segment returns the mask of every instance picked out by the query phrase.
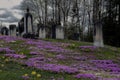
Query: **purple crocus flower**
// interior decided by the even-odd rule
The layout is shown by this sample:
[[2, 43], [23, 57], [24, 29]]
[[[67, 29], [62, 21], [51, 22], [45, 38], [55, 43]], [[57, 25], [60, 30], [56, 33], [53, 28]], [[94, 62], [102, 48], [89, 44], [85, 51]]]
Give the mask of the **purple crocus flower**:
[[93, 51], [98, 48], [95, 46], [79, 46], [79, 48], [83, 51], [89, 51], [87, 50], [91, 51]]
[[60, 54], [55, 56], [57, 57], [55, 58], [63, 60], [67, 58], [63, 55], [61, 54]]
[[5, 54], [6, 57], [17, 58], [21, 58], [22, 59], [27, 57], [25, 55], [15, 54]]
[[96, 76], [92, 74], [78, 74], [74, 77], [79, 79], [82, 78], [94, 80], [96, 80]]
[[15, 51], [8, 48], [0, 48], [0, 52], [12, 53], [15, 53]]

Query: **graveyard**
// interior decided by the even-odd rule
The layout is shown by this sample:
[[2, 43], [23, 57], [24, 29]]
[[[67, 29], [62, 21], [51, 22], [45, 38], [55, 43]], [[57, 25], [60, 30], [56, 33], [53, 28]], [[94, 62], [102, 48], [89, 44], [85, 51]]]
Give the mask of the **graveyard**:
[[[120, 5], [118, 0], [61, 0], [9, 0], [5, 1], [0, 1], [0, 80], [120, 80], [120, 34], [119, 35], [120, 29]], [[5, 5], [10, 4], [11, 1], [12, 5]]]

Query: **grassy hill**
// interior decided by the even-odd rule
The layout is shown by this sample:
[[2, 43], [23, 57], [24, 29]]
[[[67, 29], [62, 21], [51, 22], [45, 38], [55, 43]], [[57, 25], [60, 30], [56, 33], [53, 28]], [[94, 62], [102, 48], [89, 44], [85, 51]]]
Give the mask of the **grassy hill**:
[[120, 80], [120, 48], [117, 48], [109, 46], [105, 46], [104, 48], [100, 48], [92, 46], [92, 43], [82, 42], [67, 40], [51, 40], [53, 39], [36, 40], [26, 39], [14, 37], [4, 36], [0, 36], [0, 80]]

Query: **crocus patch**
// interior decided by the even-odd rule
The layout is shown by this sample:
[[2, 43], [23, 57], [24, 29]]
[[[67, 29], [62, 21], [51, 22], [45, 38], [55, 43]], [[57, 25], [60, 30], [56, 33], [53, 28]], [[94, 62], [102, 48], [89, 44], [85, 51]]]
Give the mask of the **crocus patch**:
[[55, 56], [57, 57], [55, 58], [63, 60], [67, 58], [63, 55], [60, 54]]
[[98, 48], [95, 46], [79, 46], [79, 47], [81, 50], [87, 52], [94, 51]]
[[17, 58], [22, 58], [22, 59], [27, 57], [25, 55], [15, 54], [5, 54], [6, 57]]
[[95, 75], [91, 74], [77, 74], [75, 77], [79, 79], [81, 78], [81, 79], [85, 78], [84, 79], [96, 80], [97, 77]]
[[91, 62], [95, 64], [96, 67], [97, 65], [97, 67], [102, 69], [108, 72], [113, 73], [119, 73], [120, 75], [120, 67], [116, 64], [112, 62], [114, 61], [110, 60], [92, 60]]
[[15, 51], [8, 48], [0, 48], [0, 52], [11, 53], [15, 53]]
[[70, 68], [72, 67], [62, 65], [50, 64], [45, 63], [45, 64], [40, 65], [42, 64], [37, 64], [35, 67], [42, 70], [46, 70], [52, 72], [59, 73], [64, 72], [70, 74], [77, 73], [78, 71], [78, 69], [76, 68]]
[[[25, 74], [26, 75], [21, 75], [22, 79], [26, 80], [32, 79], [30, 78], [34, 75], [37, 76], [37, 74], [36, 72], [42, 71], [44, 72], [51, 73], [59, 75], [60, 74], [60, 76], [56, 78], [56, 77], [52, 75], [54, 80], [66, 80], [66, 77], [62, 76], [61, 75], [65, 74], [65, 76], [69, 74], [72, 77], [76, 80], [76, 79], [87, 80], [120, 80], [120, 65], [116, 63], [111, 60], [97, 60], [97, 54], [93, 54], [98, 51], [95, 49], [99, 49], [98, 48], [94, 46], [83, 46], [75, 47], [78, 46], [72, 43], [53, 42], [41, 40], [24, 39], [20, 38], [10, 37], [5, 36], [1, 37], [0, 35], [1, 43], [2, 47], [4, 47], [5, 48], [0, 48], [0, 60], [3, 60], [3, 63], [8, 61], [7, 59], [13, 60], [14, 61], [20, 65], [22, 65], [22, 67], [30, 69], [31, 68], [37, 70], [39, 71], [34, 72], [31, 73], [32, 76]], [[20, 42], [19, 46], [15, 49], [17, 50], [11, 50], [14, 49], [18, 44], [17, 40], [23, 40], [23, 43]], [[45, 77], [45, 75], [39, 74], [38, 77]], [[71, 48], [73, 50], [70, 50], [69, 46], [71, 46], [75, 48], [76, 49]], [[4, 46], [5, 41], [8, 45], [5, 47], [5, 44]], [[4, 63], [0, 66], [3, 68], [4, 67]], [[11, 45], [9, 47], [9, 44], [14, 44], [14, 46]], [[77, 49], [80, 49], [80, 51], [78, 50]], [[23, 47], [22, 48], [22, 49], [19, 48]], [[9, 60], [8, 64], [10, 62]], [[19, 54], [16, 53], [21, 53]], [[106, 77], [107, 74], [107, 79]], [[3, 59], [2, 57], [3, 55]], [[48, 78], [50, 78], [51, 76]]]

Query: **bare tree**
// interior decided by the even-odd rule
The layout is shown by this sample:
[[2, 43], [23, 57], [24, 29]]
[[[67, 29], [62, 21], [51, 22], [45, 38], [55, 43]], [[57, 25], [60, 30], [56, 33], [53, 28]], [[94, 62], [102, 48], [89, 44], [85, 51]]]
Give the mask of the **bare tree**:
[[21, 8], [23, 11], [27, 8], [25, 7], [29, 7], [31, 11], [34, 16], [34, 19], [38, 21], [38, 22], [42, 22], [42, 23], [46, 22], [47, 19], [44, 17], [47, 16], [47, 0], [43, 1], [45, 0], [23, 0]]
[[[49, 19], [53, 19], [53, 20], [55, 23], [60, 24], [62, 22], [65, 29], [64, 28], [65, 34], [65, 39], [67, 34], [66, 31], [67, 33], [67, 28], [69, 28], [68, 25], [69, 27], [68, 23], [72, 17], [72, 22], [70, 23], [74, 22], [73, 20], [77, 19], [76, 20], [74, 29], [75, 27], [76, 31], [77, 29], [79, 34], [80, 35], [82, 40], [84, 39], [84, 35], [88, 33], [88, 36], [92, 30], [92, 22], [96, 22], [94, 21], [98, 20], [96, 15], [99, 15], [99, 11], [101, 10], [98, 9], [98, 11], [95, 9], [99, 8], [97, 5], [99, 5], [99, 2], [98, 4], [95, 2], [97, 4], [92, 5], [93, 1], [94, 1], [96, 0], [23, 0], [23, 6], [24, 4], [23, 9], [25, 6], [25, 5], [30, 7], [34, 16], [35, 21], [36, 20], [40, 23], [47, 25], [49, 24]], [[97, 8], [94, 8], [93, 11], [92, 10], [93, 6]], [[92, 19], [93, 18], [95, 19], [92, 21]], [[88, 29], [88, 32], [85, 30]], [[92, 17], [92, 13], [93, 15], [93, 17]], [[87, 33], [84, 33], [85, 32]]]

